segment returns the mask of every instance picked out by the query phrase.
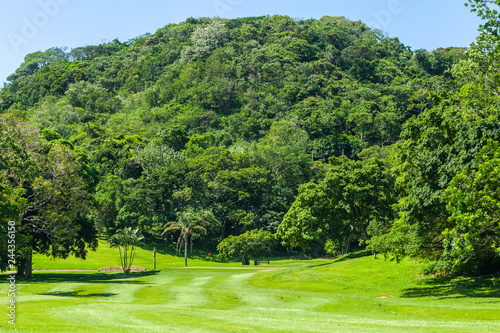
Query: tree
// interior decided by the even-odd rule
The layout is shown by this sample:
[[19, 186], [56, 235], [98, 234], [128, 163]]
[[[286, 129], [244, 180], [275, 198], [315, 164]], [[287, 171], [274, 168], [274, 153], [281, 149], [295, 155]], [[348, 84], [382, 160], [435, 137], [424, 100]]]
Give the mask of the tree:
[[213, 217], [212, 213], [208, 211], [197, 212], [191, 206], [185, 210], [178, 213], [177, 216], [177, 221], [170, 222], [166, 224], [162, 235], [168, 232], [175, 231], [179, 231], [180, 235], [177, 241], [177, 253], [180, 253], [181, 246], [184, 245], [184, 251], [185, 267], [187, 267], [188, 245], [190, 242], [192, 251], [192, 242], [194, 238], [207, 232], [205, 227], [207, 220], [212, 219]]
[[258, 230], [256, 229], [237, 236], [230, 236], [220, 242], [216, 249], [222, 259], [227, 258], [240, 259], [243, 265], [248, 265], [251, 257], [256, 259], [260, 256], [270, 254], [276, 244], [275, 236], [271, 233], [262, 229]]
[[310, 176], [310, 170], [312, 163], [311, 157], [307, 154], [306, 149], [308, 137], [307, 133], [302, 129], [296, 121], [292, 120], [281, 120], [274, 123], [265, 137], [260, 140], [259, 143], [254, 145], [252, 153], [256, 163], [266, 168], [269, 172], [270, 180], [269, 189], [265, 195], [265, 205], [264, 209], [273, 216], [270, 222], [275, 230], [281, 221], [282, 217], [290, 207], [297, 193], [298, 186], [308, 181]]
[[17, 159], [26, 159], [26, 163], [33, 161], [22, 168], [12, 168], [7, 171], [5, 180], [9, 187], [17, 189], [24, 204], [16, 218], [16, 252], [17, 274], [26, 278], [31, 278], [32, 268], [32, 253], [36, 252], [58, 258], [66, 258], [71, 254], [84, 259], [88, 249], [95, 249], [97, 245], [95, 229], [88, 216], [91, 205], [90, 192], [93, 180], [91, 168], [87, 166], [86, 157], [73, 151], [65, 144], [54, 142], [48, 142], [43, 136], [38, 127], [14, 120], [3, 118], [0, 127], [22, 151], [13, 150], [11, 154], [18, 154]]
[[211, 22], [205, 25], [200, 25], [196, 27], [191, 36], [192, 45], [184, 48], [181, 54], [181, 59], [186, 62], [207, 56], [212, 51], [225, 43], [227, 33], [223, 22], [219, 19], [213, 19]]
[[268, 170], [256, 166], [249, 168], [242, 168], [234, 170], [220, 170], [214, 180], [208, 183], [208, 188], [210, 192], [210, 204], [220, 223], [220, 229], [218, 242], [223, 239], [225, 235], [239, 233], [259, 227], [257, 217], [262, 206], [263, 202], [263, 195], [268, 185]]
[[500, 267], [500, 194], [497, 187], [500, 182], [500, 143], [490, 140], [477, 155], [474, 161], [475, 167], [466, 167], [454, 177], [444, 194], [443, 198], [447, 203], [447, 208], [450, 213], [449, 219], [453, 226], [443, 232], [444, 251], [438, 264], [442, 269], [456, 273], [479, 273], [497, 271]]
[[[423, 257], [428, 259], [437, 260], [443, 252], [443, 231], [453, 227], [443, 194], [456, 174], [466, 166], [470, 166], [474, 158], [484, 144], [487, 138], [500, 139], [500, 123], [495, 111], [461, 109], [454, 97], [448, 97], [438, 106], [424, 111], [421, 115], [408, 121], [402, 134], [403, 140], [397, 145], [395, 166], [394, 170], [397, 176], [396, 189], [400, 198], [395, 208], [400, 216], [387, 236], [372, 240], [372, 245], [377, 252], [390, 252], [397, 258], [407, 255], [414, 257]], [[402, 248], [399, 244], [406, 244]]]
[[479, 26], [480, 33], [475, 42], [466, 52], [468, 59], [461, 62], [453, 72], [457, 77], [467, 82], [472, 83], [494, 96], [500, 95], [500, 77], [499, 73], [500, 65], [500, 52], [498, 52], [500, 44], [500, 38], [499, 34], [500, 28], [500, 16], [498, 6], [500, 5], [500, 1], [496, 0], [469, 0], [467, 5], [485, 22]]
[[[498, 110], [498, 100], [500, 79], [499, 73], [498, 30], [500, 23], [498, 11], [494, 8], [500, 1], [470, 0], [469, 4], [486, 23], [480, 26], [481, 32], [476, 41], [465, 53], [467, 57], [451, 70], [455, 79], [453, 85], [439, 86], [430, 91], [427, 98], [429, 105], [418, 115], [405, 123], [397, 149], [395, 171], [397, 176], [396, 188], [401, 198], [396, 206], [400, 218], [395, 222], [389, 233], [372, 239], [371, 246], [374, 250], [391, 254], [398, 260], [406, 255], [439, 261], [435, 268], [449, 272], [479, 271], [484, 264], [476, 254], [483, 252], [485, 258], [493, 259], [492, 255], [479, 249], [479, 244], [469, 237], [478, 237], [478, 231], [472, 228], [473, 223], [463, 205], [466, 195], [462, 189], [466, 186], [472, 191], [471, 185], [467, 183], [471, 176], [466, 170], [474, 170], [476, 164], [475, 160], [481, 156], [481, 149], [488, 139], [500, 140], [500, 122]], [[445, 52], [434, 52], [435, 59], [431, 59], [422, 53], [416, 55], [419, 60], [438, 61], [429, 65], [433, 71], [445, 66], [443, 62], [453, 62], [452, 58], [462, 58], [453, 49]], [[480, 201], [480, 197], [471, 192], [470, 196]]]
[[393, 186], [392, 178], [385, 168], [383, 161], [376, 158], [371, 158], [364, 161], [353, 161], [343, 156], [339, 158], [331, 158], [332, 167], [328, 170], [324, 179], [317, 184], [312, 182], [302, 185], [299, 189], [299, 194], [284, 218], [282, 223], [278, 229], [278, 234], [284, 242], [294, 247], [301, 247], [307, 250], [312, 243], [320, 244], [323, 248], [328, 242], [328, 250], [333, 253], [344, 253], [348, 251], [351, 241], [356, 240], [364, 244], [370, 237], [370, 226], [373, 231], [377, 225], [386, 224], [392, 220], [391, 205], [394, 201]]
[[88, 119], [96, 117], [98, 113], [106, 113], [111, 114], [117, 112], [121, 107], [121, 101], [118, 97], [114, 96], [100, 84], [93, 84], [86, 81], [79, 81], [79, 82], [72, 84], [66, 92], [66, 96], [71, 105], [76, 108], [76, 107], [84, 109], [86, 113], [84, 117]]
[[136, 246], [140, 245], [144, 237], [140, 232], [139, 229], [133, 229], [130, 227], [125, 227], [127, 228], [117, 230], [117, 231], [109, 240], [111, 247], [118, 247], [120, 254], [121, 263], [124, 273], [129, 273], [135, 256], [136, 250]]
[[479, 17], [486, 21], [485, 23], [480, 25], [480, 31], [491, 34], [498, 37], [500, 25], [499, 13], [497, 9], [494, 9], [490, 6], [493, 5], [500, 6], [500, 0], [468, 0], [468, 3], [465, 5], [470, 7], [472, 11], [477, 13]]
[[26, 203], [22, 196], [24, 192], [22, 188], [13, 188], [6, 179], [12, 175], [18, 175], [26, 172], [28, 167], [32, 166], [33, 162], [26, 150], [14, 142], [9, 136], [7, 131], [2, 131], [0, 139], [0, 220], [2, 221], [15, 220]]
[[174, 164], [183, 161], [185, 158], [184, 154], [180, 152], [176, 152], [173, 148], [160, 144], [155, 141], [153, 141], [141, 149], [137, 148], [136, 155], [137, 163], [139, 163], [147, 177], [156, 170], [161, 169], [166, 169], [170, 167]]
[[[12, 141], [12, 139], [8, 136], [6, 131], [1, 131], [0, 142], [0, 235], [7, 235], [8, 221], [14, 221], [18, 220], [19, 215], [26, 205], [26, 200], [22, 197], [25, 191], [21, 188], [12, 187], [6, 180], [6, 176], [9, 177], [9, 174], [15, 174], [25, 172], [27, 167], [33, 162], [25, 150], [21, 147]], [[8, 260], [14, 257], [8, 255], [14, 252], [8, 252], [8, 242], [2, 242], [0, 245], [0, 271], [8, 269]]]

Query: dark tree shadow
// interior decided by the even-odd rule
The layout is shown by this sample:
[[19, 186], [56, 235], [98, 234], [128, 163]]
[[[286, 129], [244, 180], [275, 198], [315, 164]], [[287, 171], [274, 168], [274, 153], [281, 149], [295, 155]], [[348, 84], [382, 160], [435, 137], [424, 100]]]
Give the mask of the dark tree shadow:
[[313, 264], [309, 266], [311, 268], [330, 265], [345, 261], [364, 257], [371, 256], [373, 254], [369, 251], [358, 251], [360, 252], [349, 253], [343, 256], [332, 259], [325, 263]]
[[493, 302], [500, 302], [500, 279], [497, 277], [460, 277], [456, 278], [431, 278], [424, 280], [421, 284], [416, 287], [405, 289], [401, 297], [406, 298], [437, 297], [441, 299], [464, 298], [498, 298]]
[[66, 292], [54, 292], [37, 294], [40, 295], [50, 296], [69, 297], [89, 298], [92, 297], [111, 297], [117, 295], [116, 293], [95, 293], [85, 294], [81, 293], [84, 291], [80, 290], [76, 290], [78, 291]]
[[[34, 273], [33, 278], [29, 280], [21, 279], [17, 279], [15, 283], [28, 284], [36, 283], [40, 284], [47, 283], [63, 283], [67, 282], [80, 283], [90, 283], [113, 284], [152, 284], [137, 279], [144, 277], [156, 275], [160, 272], [158, 271], [147, 271], [145, 272], [132, 272], [127, 274], [123, 273]], [[1, 283], [7, 283], [8, 281], [1, 276]]]
[[340, 262], [348, 260], [360, 258], [364, 257], [371, 256], [373, 255], [371, 251], [370, 251], [364, 250], [366, 251], [362, 251], [351, 253], [349, 253], [335, 260], [335, 262]]

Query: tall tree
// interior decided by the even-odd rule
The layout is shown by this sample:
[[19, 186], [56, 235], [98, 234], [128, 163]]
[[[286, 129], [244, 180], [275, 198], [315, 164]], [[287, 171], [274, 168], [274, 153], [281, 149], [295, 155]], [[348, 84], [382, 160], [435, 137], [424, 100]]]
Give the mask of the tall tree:
[[[16, 174], [25, 173], [33, 161], [30, 158], [27, 152], [19, 145], [12, 141], [7, 132], [0, 126], [0, 218], [0, 233], [7, 236], [7, 231], [9, 226], [8, 222], [13, 221], [17, 221], [20, 213], [24, 208], [26, 204], [25, 198], [23, 198], [24, 190], [18, 187], [13, 187], [6, 179]], [[8, 259], [14, 259], [14, 252], [7, 252], [7, 246], [8, 242], [2, 242], [0, 245], [0, 272], [8, 268]], [[13, 226], [18, 228], [18, 224]]]
[[450, 213], [449, 219], [453, 227], [444, 231], [444, 250], [439, 263], [447, 271], [463, 273], [480, 273], [496, 271], [500, 268], [500, 194], [497, 187], [500, 182], [500, 143], [489, 140], [486, 146], [478, 153], [474, 161], [475, 166], [465, 168], [455, 176], [446, 190], [443, 198], [447, 203], [447, 208]]
[[445, 192], [453, 178], [465, 168], [473, 166], [474, 160], [488, 139], [500, 140], [500, 121], [498, 109], [500, 76], [498, 76], [500, 54], [498, 50], [500, 39], [497, 32], [500, 26], [499, 13], [495, 8], [500, 1], [469, 0], [470, 5], [486, 23], [479, 28], [481, 32], [476, 41], [465, 54], [469, 57], [453, 68], [451, 72], [457, 79], [458, 89], [438, 89], [430, 94], [429, 99], [434, 107], [425, 110], [418, 116], [409, 120], [405, 125], [401, 136], [403, 140], [398, 146], [397, 163], [396, 172], [398, 176], [397, 185], [401, 199], [396, 206], [400, 217], [396, 222], [390, 233], [373, 240], [372, 247], [381, 251], [393, 253], [397, 258], [407, 255], [438, 260], [449, 247], [449, 240], [443, 232], [454, 229], [456, 220], [450, 219]]
[[55, 258], [66, 258], [71, 254], [84, 259], [88, 248], [95, 249], [97, 245], [93, 224], [87, 216], [92, 203], [89, 191], [93, 180], [90, 170], [86, 164], [84, 155], [78, 154], [63, 144], [48, 142], [36, 126], [3, 118], [5, 119], [1, 126], [17, 145], [24, 149], [33, 162], [28, 171], [12, 173], [15, 169], [9, 170], [7, 182], [12, 187], [22, 189], [22, 197], [25, 203], [16, 219], [18, 242], [16, 243], [18, 251], [17, 255], [18, 275], [30, 278], [32, 270], [32, 256], [33, 252], [49, 255]]
[[192, 242], [194, 238], [207, 232], [205, 227], [209, 219], [213, 218], [211, 212], [205, 211], [197, 212], [191, 206], [185, 210], [178, 213], [177, 216], [177, 221], [170, 222], [166, 225], [162, 235], [168, 232], [179, 232], [180, 234], [177, 243], [177, 253], [180, 253], [181, 246], [184, 245], [184, 251], [185, 267], [187, 267], [188, 248], [188, 244]]
[[350, 242], [354, 240], [365, 242], [370, 238], [370, 225], [374, 226], [380, 223], [376, 221], [390, 221], [392, 217], [390, 206], [394, 199], [392, 179], [381, 160], [374, 158], [363, 161], [353, 161], [348, 159], [344, 157], [331, 159], [332, 166], [327, 172], [325, 178], [318, 183], [311, 182], [301, 186], [299, 190], [299, 194], [292, 206], [285, 216], [278, 230], [278, 235], [289, 245], [306, 249], [313, 243], [320, 244], [323, 248], [328, 241], [330, 252], [337, 253], [348, 251]]

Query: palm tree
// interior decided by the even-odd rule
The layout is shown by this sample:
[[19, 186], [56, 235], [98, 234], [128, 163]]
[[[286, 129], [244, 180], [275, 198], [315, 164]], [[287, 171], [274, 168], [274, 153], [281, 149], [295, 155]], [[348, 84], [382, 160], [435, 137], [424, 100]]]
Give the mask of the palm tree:
[[[119, 249], [121, 262], [124, 273], [129, 273], [135, 256], [135, 246], [140, 245], [144, 237], [140, 232], [139, 229], [133, 229], [130, 227], [118, 230], [109, 240], [111, 247], [118, 247]], [[130, 255], [128, 250], [130, 246]]]
[[170, 222], [165, 225], [162, 235], [168, 232], [174, 231], [180, 231], [180, 235], [177, 241], [177, 247], [176, 245], [177, 252], [179, 255], [182, 244], [184, 245], [184, 251], [185, 267], [187, 267], [188, 243], [191, 243], [191, 253], [192, 251], [192, 242], [193, 238], [201, 234], [206, 234], [205, 224], [207, 219], [213, 217], [212, 213], [206, 211], [196, 212], [193, 208], [189, 208], [177, 214], [177, 221]]

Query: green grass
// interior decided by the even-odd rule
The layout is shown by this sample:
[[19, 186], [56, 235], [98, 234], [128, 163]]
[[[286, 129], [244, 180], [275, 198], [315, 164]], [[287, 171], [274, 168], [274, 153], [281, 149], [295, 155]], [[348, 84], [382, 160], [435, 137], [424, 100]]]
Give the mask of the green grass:
[[[55, 260], [49, 257], [40, 255], [35, 255], [33, 260], [34, 264], [33, 269], [38, 270], [69, 269], [90, 270], [96, 270], [103, 267], [112, 266], [121, 266], [118, 248], [110, 248], [110, 245], [104, 241], [99, 241], [98, 252], [89, 251], [85, 260], [72, 257], [63, 260], [59, 259]], [[152, 251], [147, 251], [138, 247], [136, 250], [136, 258], [133, 263], [134, 266], [144, 267], [151, 270], [153, 269], [153, 256]], [[166, 254], [157, 253], [157, 269], [179, 265], [183, 265], [183, 258]], [[198, 264], [204, 261], [197, 261]]]
[[[70, 257], [64, 260], [60, 259], [55, 260], [46, 256], [35, 254], [33, 260], [33, 270], [98, 270], [99, 268], [111, 266], [121, 266], [119, 253], [117, 248], [110, 248], [110, 245], [104, 241], [99, 241], [98, 252], [89, 251], [85, 260], [73, 257]], [[184, 267], [184, 257], [173, 255], [171, 251], [163, 249], [156, 253], [156, 265], [157, 270], [174, 267]], [[153, 271], [153, 251], [137, 248], [136, 255], [133, 265], [146, 268]], [[210, 261], [208, 256], [198, 254], [189, 259], [188, 265], [200, 267], [225, 266], [238, 266], [234, 263], [217, 263]], [[282, 260], [278, 261], [274, 261], [274, 265], [287, 265], [299, 262], [295, 260]], [[306, 262], [315, 262], [313, 260]]]
[[[204, 260], [190, 260], [188, 264], [193, 267], [183, 268], [183, 258], [167, 255], [158, 255], [158, 265], [161, 270], [127, 274], [90, 272], [36, 273], [30, 282], [17, 281], [18, 302], [16, 331], [22, 332], [392, 332], [500, 332], [500, 278], [421, 279], [420, 273], [421, 265], [408, 259], [399, 264], [370, 257], [362, 257], [343, 260], [273, 261], [268, 265], [242, 267], [239, 263], [216, 263]], [[86, 263], [75, 259], [52, 261], [36, 256], [36, 269], [95, 269], [106, 266], [119, 265], [116, 250], [102, 243], [99, 251], [90, 255]], [[150, 251], [139, 250], [136, 265], [152, 269], [152, 255]], [[7, 285], [2, 277], [0, 300], [5, 313], [8, 300], [5, 291]], [[8, 325], [6, 316], [2, 316], [0, 332], [15, 331]]]

